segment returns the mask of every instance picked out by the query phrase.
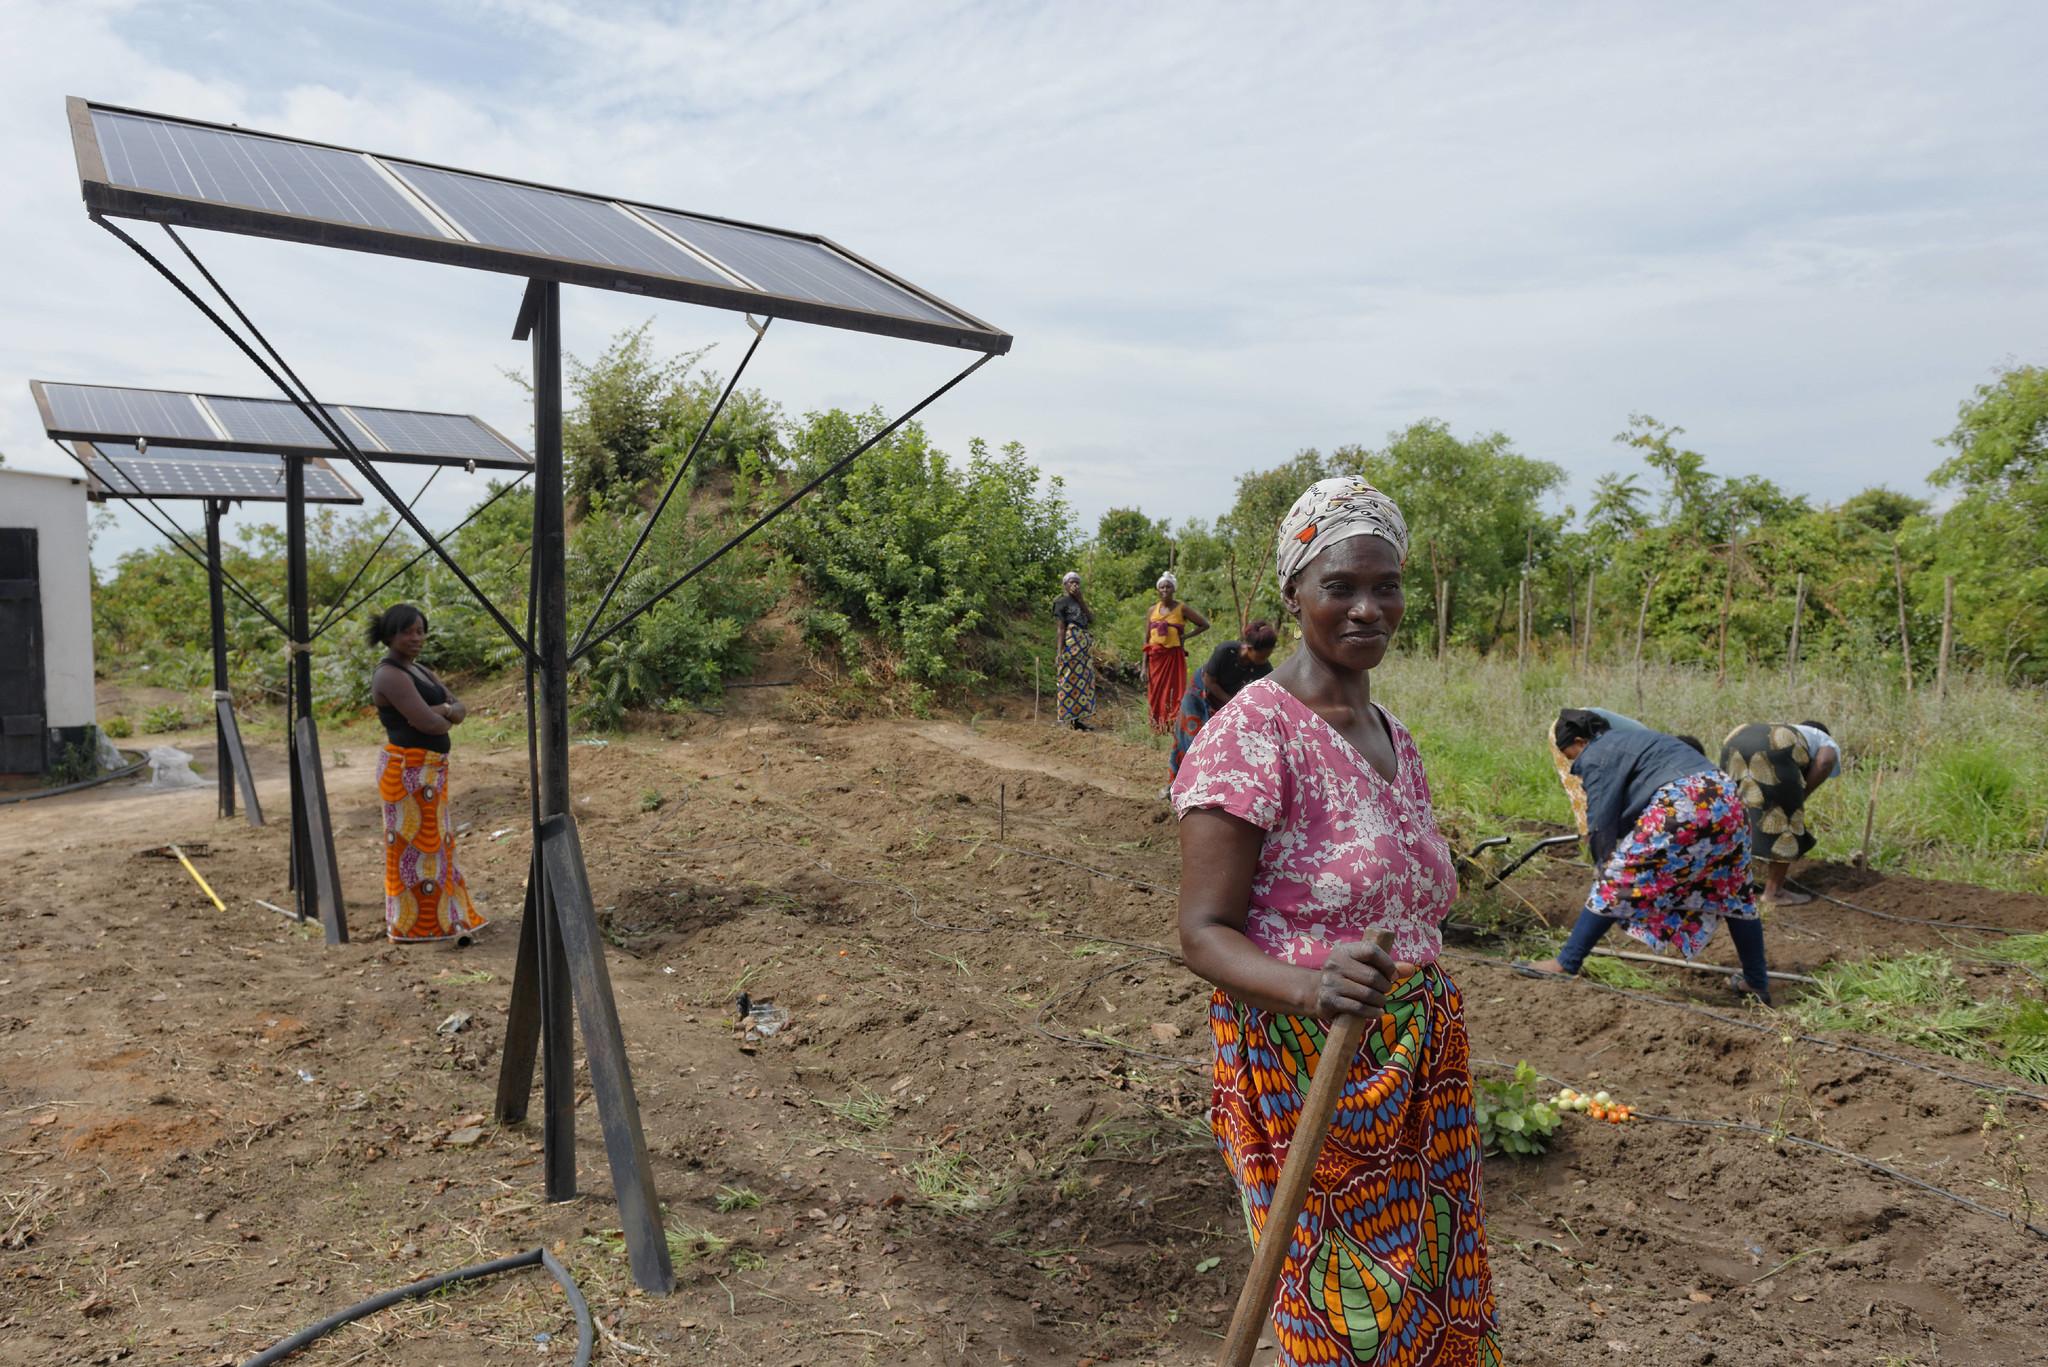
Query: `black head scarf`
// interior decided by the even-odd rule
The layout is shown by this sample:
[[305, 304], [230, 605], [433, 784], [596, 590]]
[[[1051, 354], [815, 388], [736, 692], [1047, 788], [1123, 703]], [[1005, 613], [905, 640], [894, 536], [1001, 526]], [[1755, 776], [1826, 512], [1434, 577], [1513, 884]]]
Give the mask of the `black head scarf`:
[[1596, 713], [1580, 709], [1561, 709], [1553, 729], [1553, 742], [1561, 751], [1577, 741], [1593, 741], [1611, 729], [1607, 720]]

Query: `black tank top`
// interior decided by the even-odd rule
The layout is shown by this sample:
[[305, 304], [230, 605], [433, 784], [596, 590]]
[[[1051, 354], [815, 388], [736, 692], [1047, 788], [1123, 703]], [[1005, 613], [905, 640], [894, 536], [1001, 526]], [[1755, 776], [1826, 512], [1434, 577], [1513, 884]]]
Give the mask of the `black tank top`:
[[[405, 748], [417, 748], [441, 754], [450, 753], [450, 738], [448, 734], [430, 735], [419, 731], [411, 725], [397, 708], [387, 703], [378, 702], [377, 713], [391, 744]], [[425, 672], [407, 665], [391, 657], [386, 657], [378, 667], [389, 666], [404, 672], [412, 679], [422, 699], [430, 706], [446, 702], [449, 697], [448, 690], [428, 677]]]

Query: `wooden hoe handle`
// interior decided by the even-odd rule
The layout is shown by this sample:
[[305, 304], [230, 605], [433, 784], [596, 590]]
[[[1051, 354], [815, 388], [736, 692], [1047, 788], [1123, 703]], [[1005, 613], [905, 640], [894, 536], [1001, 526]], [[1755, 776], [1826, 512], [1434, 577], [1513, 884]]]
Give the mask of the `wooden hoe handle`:
[[[1340, 1016], [1328, 1030], [1303, 1108], [1255, 1251], [1253, 1261], [1217, 1360], [1219, 1367], [1248, 1367], [1273, 1309], [1275, 1290], [1342, 1088], [1371, 1019], [1349, 1014]], [[1372, 938], [1381, 951], [1391, 951], [1392, 932], [1380, 931]]]

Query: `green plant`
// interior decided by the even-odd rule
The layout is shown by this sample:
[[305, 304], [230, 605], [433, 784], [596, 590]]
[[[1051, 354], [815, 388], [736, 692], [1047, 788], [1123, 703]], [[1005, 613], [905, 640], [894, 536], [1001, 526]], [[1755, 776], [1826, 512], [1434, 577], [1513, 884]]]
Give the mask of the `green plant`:
[[184, 729], [185, 720], [181, 706], [172, 702], [152, 706], [145, 714], [143, 726], [146, 732], [156, 734], [174, 732]]
[[1541, 1079], [1529, 1063], [1520, 1061], [1511, 1079], [1474, 1079], [1475, 1115], [1485, 1153], [1503, 1152], [1519, 1156], [1537, 1156], [1547, 1151], [1551, 1136], [1562, 1122], [1554, 1107], [1531, 1093]]
[[125, 716], [117, 715], [106, 722], [102, 728], [103, 732], [112, 739], [123, 739], [131, 737], [134, 733], [133, 723]]
[[664, 805], [666, 800], [663, 794], [656, 790], [651, 788], [643, 791], [639, 803], [639, 808], [642, 812], [649, 813], [657, 811]]
[[80, 742], [66, 746], [42, 776], [46, 786], [57, 787], [90, 779], [99, 773], [97, 728], [88, 725]]
[[1587, 958], [1582, 969], [1584, 975], [1606, 985], [1629, 990], [1650, 990], [1656, 987], [1656, 980], [1648, 973], [1623, 960], [1595, 954]]
[[746, 1187], [721, 1186], [714, 1202], [716, 1209], [721, 1213], [728, 1213], [739, 1210], [749, 1210], [758, 1209], [762, 1204], [762, 1196]]
[[891, 1112], [890, 1102], [864, 1085], [856, 1084], [856, 1095], [844, 1101], [818, 1103], [841, 1121], [870, 1132], [881, 1130], [888, 1122]]

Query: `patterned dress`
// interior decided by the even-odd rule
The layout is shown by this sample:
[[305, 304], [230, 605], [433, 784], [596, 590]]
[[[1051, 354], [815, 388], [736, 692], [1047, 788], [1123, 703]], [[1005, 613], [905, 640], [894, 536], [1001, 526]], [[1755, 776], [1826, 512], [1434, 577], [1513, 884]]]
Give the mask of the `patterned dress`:
[[1185, 605], [1177, 600], [1171, 608], [1155, 603], [1148, 614], [1144, 657], [1146, 666], [1150, 723], [1154, 732], [1164, 734], [1172, 729], [1176, 710], [1187, 687], [1187, 653], [1183, 643], [1185, 624]]
[[386, 922], [389, 939], [401, 942], [433, 941], [468, 936], [486, 924], [486, 919], [473, 905], [457, 855], [457, 838], [449, 818], [448, 755], [388, 743], [379, 753], [377, 779], [384, 814]]
[[1757, 906], [1749, 894], [1750, 831], [1748, 818], [1730, 780], [1722, 773], [1698, 773], [1660, 788], [1606, 862], [1588, 898], [1585, 910], [1626, 922], [1626, 932], [1660, 954], [1673, 948], [1689, 959], [1705, 947], [1721, 918], [1755, 918]]
[[[1270, 679], [1249, 684], [1204, 726], [1172, 786], [1176, 811], [1216, 808], [1266, 830], [1245, 933], [1263, 951], [1289, 963], [1318, 967], [1333, 947], [1390, 929], [1394, 957], [1424, 966], [1398, 987], [1392, 1012], [1369, 1031], [1347, 1079], [1281, 1274], [1273, 1321], [1282, 1364], [1405, 1366], [1500, 1363], [1484, 1231], [1480, 1153], [1459, 990], [1438, 964], [1443, 919], [1457, 890], [1451, 852], [1435, 823], [1420, 756], [1406, 728], [1381, 708], [1400, 765], [1393, 783], [1385, 779], [1324, 719]], [[1215, 1049], [1210, 1125], [1241, 1197], [1252, 1240], [1259, 1241], [1325, 1035], [1321, 1021], [1250, 1006], [1218, 990], [1210, 1006]]]
[[1737, 728], [1724, 741], [1719, 761], [1723, 770], [1735, 780], [1739, 797], [1749, 816], [1752, 848], [1757, 858], [1785, 862], [1805, 857], [1817, 841], [1805, 824], [1806, 772], [1812, 761], [1812, 749], [1801, 728], [1787, 724], [1754, 723]]
[[1054, 617], [1064, 625], [1056, 668], [1056, 712], [1060, 724], [1070, 726], [1085, 722], [1095, 711], [1096, 675], [1093, 661], [1092, 614], [1077, 600], [1066, 593], [1054, 601]]

